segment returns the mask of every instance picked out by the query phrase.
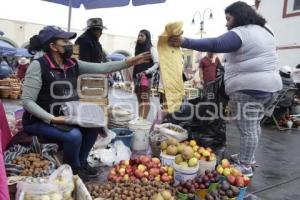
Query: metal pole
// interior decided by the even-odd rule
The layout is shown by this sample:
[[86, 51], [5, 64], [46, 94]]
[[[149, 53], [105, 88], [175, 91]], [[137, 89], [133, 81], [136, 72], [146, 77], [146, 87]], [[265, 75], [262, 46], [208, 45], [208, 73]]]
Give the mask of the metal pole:
[[68, 32], [70, 32], [71, 23], [72, 9], [72, 0], [69, 0], [69, 6], [68, 21]]

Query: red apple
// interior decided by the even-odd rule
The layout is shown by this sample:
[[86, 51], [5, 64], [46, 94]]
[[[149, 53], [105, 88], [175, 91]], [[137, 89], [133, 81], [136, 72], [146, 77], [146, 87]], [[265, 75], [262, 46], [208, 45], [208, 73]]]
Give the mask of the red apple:
[[251, 180], [249, 177], [245, 176], [243, 177], [244, 181], [244, 185], [247, 186], [250, 184]]
[[155, 157], [154, 157], [151, 159], [154, 163], [159, 164], [160, 164], [160, 159]]
[[141, 163], [145, 165], [151, 161], [151, 157], [150, 156], [146, 156], [142, 155], [142, 157], [141, 155], [139, 159]]
[[167, 170], [163, 167], [161, 167], [160, 170], [160, 174], [163, 174], [167, 172]]
[[170, 180], [169, 176], [167, 174], [163, 174], [165, 175], [162, 175], [160, 179], [161, 179], [162, 182], [169, 182]]
[[144, 172], [144, 177], [149, 177], [149, 172], [147, 171]]
[[128, 174], [132, 174], [132, 167], [131, 166], [127, 166], [126, 169], [126, 173]]
[[236, 178], [232, 175], [228, 175], [227, 177], [227, 181], [232, 185], [234, 185], [236, 180]]
[[141, 171], [137, 169], [137, 170], [134, 171], [134, 175], [138, 178], [142, 178], [144, 176], [144, 172]]
[[236, 186], [241, 187], [239, 188], [243, 188], [245, 186], [244, 179], [243, 177], [239, 177], [237, 178], [236, 179]]
[[149, 170], [149, 174], [155, 177], [156, 176], [160, 174], [160, 169], [156, 168], [152, 168]]

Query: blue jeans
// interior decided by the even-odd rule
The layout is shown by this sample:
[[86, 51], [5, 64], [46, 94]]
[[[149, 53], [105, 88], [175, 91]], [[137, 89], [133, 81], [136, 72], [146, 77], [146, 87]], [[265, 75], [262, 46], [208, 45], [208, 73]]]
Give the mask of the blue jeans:
[[91, 149], [96, 141], [99, 129], [95, 128], [74, 128], [69, 131], [64, 131], [57, 128], [49, 124], [42, 122], [36, 122], [29, 125], [24, 125], [24, 131], [31, 135], [41, 137], [63, 143], [63, 162], [69, 164], [73, 168], [79, 168], [83, 166], [87, 163], [87, 158]]

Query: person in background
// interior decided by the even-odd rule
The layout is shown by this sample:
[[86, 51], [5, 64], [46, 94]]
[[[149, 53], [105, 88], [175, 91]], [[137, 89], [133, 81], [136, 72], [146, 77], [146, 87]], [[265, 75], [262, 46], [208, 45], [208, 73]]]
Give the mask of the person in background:
[[96, 176], [98, 171], [88, 165], [87, 160], [88, 155], [96, 140], [98, 135], [98, 128], [83, 128], [79, 126], [68, 126], [67, 119], [64, 117], [59, 105], [65, 102], [72, 101], [78, 101], [79, 99], [77, 92], [77, 80], [79, 75], [86, 74], [100, 74], [114, 72], [134, 65], [138, 65], [148, 61], [151, 57], [149, 51], [123, 61], [110, 62], [106, 63], [91, 63], [71, 58], [73, 51], [73, 46], [70, 40], [76, 37], [76, 33], [72, 32], [64, 32], [61, 28], [54, 26], [47, 26], [40, 31], [38, 35], [33, 36], [30, 40], [30, 45], [29, 50], [34, 52], [43, 50], [44, 55], [37, 60], [32, 61], [26, 72], [23, 86], [22, 101], [25, 112], [22, 119], [24, 131], [29, 134], [35, 136], [42, 137], [49, 140], [53, 140], [63, 144], [63, 162], [68, 164], [72, 167], [74, 174], [78, 174], [82, 179], [87, 179], [91, 176]]
[[292, 74], [291, 75], [294, 82], [295, 83], [298, 90], [297, 89], [296, 95], [297, 99], [296, 97], [297, 102], [300, 102], [300, 64], [298, 64], [292, 72]]
[[22, 57], [18, 60], [17, 75], [18, 79], [22, 82], [23, 82], [26, 72], [27, 69], [29, 65], [30, 61], [30, 60], [24, 57]]
[[75, 44], [79, 46], [79, 60], [96, 63], [99, 63], [106, 62], [106, 57], [104, 53], [103, 52], [102, 47], [99, 41], [100, 38], [102, 34], [103, 29], [106, 29], [101, 18], [91, 18], [87, 20], [87, 25], [86, 30], [75, 42]]
[[[153, 74], [157, 71], [159, 63], [157, 50], [152, 45], [150, 32], [144, 29], [139, 32], [139, 33], [135, 49], [135, 55], [137, 55], [144, 52], [150, 51], [151, 53], [151, 57], [150, 62], [137, 65], [134, 66], [133, 73], [133, 77], [135, 85], [135, 92], [137, 96], [139, 107], [139, 117], [146, 119], [150, 110], [150, 99], [151, 81]], [[146, 76], [149, 84], [147, 88], [141, 87], [141, 80], [143, 76]]]
[[228, 32], [216, 38], [198, 39], [192, 39], [181, 37], [169, 37], [169, 44], [176, 47], [180, 46], [184, 48], [208, 52], [225, 53], [226, 62], [224, 67], [225, 71], [224, 77], [225, 85], [225, 91], [229, 98], [229, 108], [232, 115], [232, 119], [235, 123], [240, 133], [240, 150], [239, 154], [232, 155], [231, 159], [236, 163], [236, 167], [240, 169], [243, 174], [251, 177], [253, 173], [251, 165], [255, 163], [255, 153], [261, 133], [261, 129], [260, 122], [263, 117], [265, 111], [274, 101], [278, 93], [282, 88], [282, 83], [281, 78], [278, 72], [278, 60], [276, 52], [276, 43], [273, 33], [265, 26], [267, 21], [250, 6], [244, 2], [238, 1], [225, 8], [225, 13], [227, 24]]
[[200, 76], [202, 79], [204, 87], [206, 86], [206, 85], [209, 81], [213, 81], [216, 79], [217, 71], [218, 66], [221, 64], [219, 59], [216, 55], [215, 53], [211, 52], [207, 52], [207, 55], [203, 58], [201, 60], [199, 64], [199, 69], [202, 69], [202, 74], [200, 74]]

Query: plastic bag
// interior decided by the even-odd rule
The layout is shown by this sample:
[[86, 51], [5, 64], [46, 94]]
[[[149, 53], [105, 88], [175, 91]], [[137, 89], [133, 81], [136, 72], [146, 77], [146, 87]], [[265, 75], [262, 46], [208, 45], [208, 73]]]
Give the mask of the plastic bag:
[[72, 193], [74, 190], [73, 173], [71, 167], [68, 165], [63, 165], [52, 173], [49, 179], [41, 178], [29, 178], [24, 181], [17, 184], [17, 189], [16, 200], [50, 200], [48, 199], [55, 200], [68, 200], [72, 197]]
[[18, 182], [17, 187], [16, 200], [25, 200], [46, 199], [62, 199], [62, 195], [59, 190], [57, 185], [50, 183], [45, 179], [41, 178], [30, 178], [23, 182]]
[[69, 199], [72, 195], [72, 193], [74, 189], [73, 177], [73, 173], [71, 167], [68, 165], [61, 165], [57, 170], [53, 172], [49, 178], [49, 183], [54, 183], [52, 184], [57, 185], [59, 190], [62, 195], [63, 199]]
[[177, 139], [179, 141], [183, 141], [187, 139], [188, 138], [188, 134], [187, 131], [180, 126], [174, 124], [168, 123], [164, 123], [166, 124], [156, 125], [154, 129], [154, 130], [158, 131], [158, 132], [167, 136], [168, 137], [173, 137]]
[[88, 159], [89, 164], [94, 167], [99, 166], [100, 166], [100, 162], [104, 165], [108, 166], [112, 166], [119, 163], [122, 160], [129, 160], [131, 155], [131, 152], [129, 148], [121, 141], [115, 141], [114, 144], [110, 145], [110, 148], [108, 149], [99, 149], [91, 152], [91, 153]]
[[96, 149], [103, 149], [107, 147], [116, 136], [116, 133], [106, 128], [105, 128], [104, 132], [105, 131], [107, 135], [106, 137], [102, 137], [101, 135], [98, 135], [98, 137], [95, 143], [93, 148]]

